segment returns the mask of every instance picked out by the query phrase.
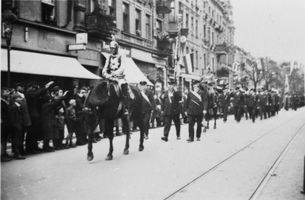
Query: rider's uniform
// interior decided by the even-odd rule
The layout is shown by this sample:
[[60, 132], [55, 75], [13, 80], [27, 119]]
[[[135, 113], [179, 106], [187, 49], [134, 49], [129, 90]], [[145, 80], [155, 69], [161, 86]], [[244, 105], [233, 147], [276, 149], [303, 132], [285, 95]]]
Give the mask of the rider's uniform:
[[125, 78], [124, 70], [125, 70], [123, 65], [122, 64], [122, 56], [117, 53], [110, 55], [106, 62], [102, 71], [102, 76], [109, 80], [117, 82], [120, 87], [122, 92], [123, 102], [124, 107], [123, 108], [123, 113], [124, 115], [128, 115], [128, 109], [127, 111], [128, 103], [128, 97], [130, 97], [128, 90], [128, 86], [127, 82]]
[[103, 69], [102, 72], [103, 77], [107, 78], [107, 79], [116, 81], [120, 86], [120, 88], [122, 84], [126, 84], [127, 83], [125, 77], [124, 70], [125, 72], [124, 66], [120, 63], [122, 63], [122, 56], [118, 54], [113, 54], [111, 55], [110, 55], [108, 59], [107, 59]]

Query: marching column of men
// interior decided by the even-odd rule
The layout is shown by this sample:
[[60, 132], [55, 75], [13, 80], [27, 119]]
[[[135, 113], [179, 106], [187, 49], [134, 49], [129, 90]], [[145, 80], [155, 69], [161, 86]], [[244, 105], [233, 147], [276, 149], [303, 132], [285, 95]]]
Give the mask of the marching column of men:
[[[7, 88], [2, 88], [1, 93], [1, 161], [7, 161], [13, 158], [18, 159], [26, 159], [23, 155], [28, 154], [37, 153], [43, 151], [48, 152], [67, 147], [74, 147], [72, 140], [72, 135], [75, 134], [76, 138], [76, 145], [83, 145], [87, 143], [87, 137], [84, 119], [86, 109], [84, 105], [86, 96], [90, 91], [86, 88], [79, 88], [68, 98], [61, 88], [57, 86], [52, 81], [41, 87], [35, 83], [30, 83], [24, 88], [17, 86], [15, 90]], [[168, 90], [153, 95], [153, 91], [147, 88], [147, 84], [144, 80], [138, 84], [143, 98], [142, 105], [142, 121], [146, 140], [149, 136], [150, 118], [157, 118], [157, 126], [162, 126], [161, 118], [164, 126], [162, 140], [167, 142], [173, 120], [177, 139], [180, 140], [180, 117], [182, 113], [183, 121], [189, 123], [187, 142], [193, 142], [195, 138], [200, 141], [202, 131], [204, 133], [208, 125], [208, 120], [214, 117], [214, 128], [216, 128], [216, 119], [222, 116], [225, 123], [229, 114], [233, 114], [234, 118], [239, 123], [243, 116], [247, 119], [251, 119], [254, 123], [257, 118], [264, 119], [274, 116], [279, 113], [281, 108], [297, 110], [297, 108], [305, 105], [305, 99], [304, 95], [286, 93], [283, 97], [275, 89], [267, 90], [264, 88], [257, 89], [259, 90], [236, 87], [235, 90], [229, 89], [224, 84], [222, 89], [213, 82], [203, 81], [192, 81], [193, 89], [189, 91], [185, 90], [183, 95], [178, 89], [174, 79], [170, 79], [168, 83]], [[7, 143], [11, 140], [13, 157], [7, 154]], [[66, 122], [68, 132], [68, 136], [64, 139], [64, 128]], [[38, 147], [40, 142], [42, 142], [42, 149]], [[194, 127], [197, 123], [196, 136]]]

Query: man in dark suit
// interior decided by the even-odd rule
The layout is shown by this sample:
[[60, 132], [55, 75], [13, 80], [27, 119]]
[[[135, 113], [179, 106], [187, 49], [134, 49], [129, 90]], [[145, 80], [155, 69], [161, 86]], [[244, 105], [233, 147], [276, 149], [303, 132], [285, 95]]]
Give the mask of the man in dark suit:
[[3, 87], [2, 89], [1, 87], [1, 162], [4, 162], [12, 160], [12, 158], [7, 152], [7, 148], [8, 138], [11, 137], [12, 133], [12, 124], [10, 116], [10, 105], [11, 107], [10, 100], [10, 92], [9, 88], [7, 88]]
[[75, 96], [76, 106], [75, 108], [77, 120], [76, 127], [76, 145], [85, 145], [87, 142], [85, 128], [85, 118], [84, 120], [85, 115], [84, 111], [85, 107], [84, 104], [87, 93], [86, 89], [87, 88], [84, 87], [80, 88]]
[[200, 82], [198, 81], [193, 81], [193, 90], [192, 90], [188, 93], [187, 98], [185, 102], [185, 107], [187, 114], [189, 122], [189, 138], [186, 140], [189, 142], [193, 142], [194, 140], [194, 127], [195, 123], [197, 123], [197, 127], [196, 134], [197, 141], [200, 141], [202, 124], [203, 117], [206, 112], [207, 108], [207, 97], [206, 93], [201, 92], [199, 86]]
[[161, 139], [167, 142], [168, 141], [168, 137], [171, 125], [171, 122], [174, 121], [175, 126], [176, 130], [176, 134], [178, 141], [180, 138], [180, 117], [179, 119], [180, 112], [179, 105], [182, 98], [182, 97], [181, 93], [177, 91], [176, 84], [175, 86], [176, 83], [174, 79], [170, 79], [168, 83], [168, 89], [161, 97], [161, 103], [162, 101], [161, 107], [164, 118], [164, 135]]
[[255, 121], [256, 115], [255, 117], [257, 102], [257, 97], [254, 91], [254, 89], [250, 89], [250, 90], [247, 100], [247, 107], [250, 118], [254, 123]]
[[154, 99], [152, 94], [147, 88], [147, 82], [145, 81], [141, 81], [139, 85], [140, 90], [143, 98], [142, 105], [143, 124], [144, 128], [145, 139], [148, 139], [149, 129], [149, 122], [153, 112], [155, 105]]
[[27, 87], [25, 96], [26, 96], [27, 101], [32, 124], [29, 128], [26, 137], [26, 152], [29, 153], [36, 153], [41, 152], [41, 148], [40, 150], [38, 146], [38, 141], [42, 139], [43, 137], [42, 133], [41, 118], [41, 109], [43, 101], [42, 98], [46, 95], [47, 91], [47, 90], [54, 82], [52, 81], [47, 83], [44, 87], [40, 88], [39, 84], [33, 83], [29, 83]]
[[239, 122], [240, 122], [241, 118], [241, 113], [242, 109], [241, 111], [243, 104], [244, 106], [243, 96], [240, 91], [240, 88], [238, 87], [237, 86], [235, 91], [233, 103], [234, 109], [234, 116], [236, 121]]

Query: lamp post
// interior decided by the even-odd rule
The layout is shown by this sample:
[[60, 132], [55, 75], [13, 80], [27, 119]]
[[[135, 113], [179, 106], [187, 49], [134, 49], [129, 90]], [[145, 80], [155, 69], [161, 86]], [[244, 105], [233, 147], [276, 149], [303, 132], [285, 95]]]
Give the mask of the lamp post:
[[11, 42], [13, 30], [13, 23], [17, 20], [17, 16], [11, 11], [13, 10], [5, 10], [2, 15], [3, 23], [3, 28], [4, 38], [6, 39], [7, 53], [7, 86], [9, 89], [11, 84], [10, 69], [10, 58]]

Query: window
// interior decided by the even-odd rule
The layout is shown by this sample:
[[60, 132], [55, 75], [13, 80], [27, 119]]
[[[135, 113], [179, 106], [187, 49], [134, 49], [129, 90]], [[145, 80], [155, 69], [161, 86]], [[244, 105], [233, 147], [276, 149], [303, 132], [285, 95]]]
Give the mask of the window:
[[182, 7], [182, 2], [179, 2], [179, 13], [181, 14], [183, 12]]
[[214, 45], [215, 41], [214, 31], [212, 31], [212, 45]]
[[162, 21], [158, 20], [156, 22], [156, 32], [158, 33], [162, 33]]
[[198, 51], [196, 51], [196, 56], [195, 54], [196, 58], [196, 64], [195, 64], [197, 71], [199, 69], [198, 66], [199, 63], [198, 58]]
[[198, 20], [196, 20], [195, 25], [195, 35], [197, 39], [198, 37]]
[[55, 10], [55, 0], [41, 0], [42, 16], [42, 22], [47, 23], [45, 24], [55, 25], [56, 21]]
[[151, 39], [151, 19], [150, 15], [146, 14], [146, 37], [147, 39]]
[[110, 16], [112, 16], [115, 21], [116, 17], [116, 0], [108, 0], [109, 12]]
[[188, 27], [189, 29], [189, 16], [190, 15], [186, 14], [186, 25], [185, 23], [187, 29]]
[[194, 19], [195, 18], [191, 17], [191, 32], [193, 36], [194, 26]]
[[203, 29], [203, 37], [205, 41], [206, 39], [206, 24], [204, 24]]
[[216, 58], [212, 57], [212, 71], [215, 72], [215, 59]]
[[204, 55], [204, 68], [206, 71], [207, 63], [207, 57], [205, 53], [204, 53], [203, 57]]
[[123, 3], [123, 31], [128, 32], [130, 32], [129, 27], [129, 4], [125, 3]]
[[207, 39], [210, 43], [211, 39], [211, 31], [210, 27], [208, 27], [207, 38]]
[[89, 0], [88, 3], [88, 7], [87, 8], [89, 13], [95, 12], [93, 11], [97, 8], [94, 7], [96, 7], [95, 0]]
[[192, 66], [192, 72], [194, 72], [194, 63], [195, 65], [194, 60], [194, 49], [192, 49], [190, 53], [190, 55]]
[[135, 32], [137, 36], [141, 36], [141, 10], [137, 9], [136, 9], [135, 24]]

